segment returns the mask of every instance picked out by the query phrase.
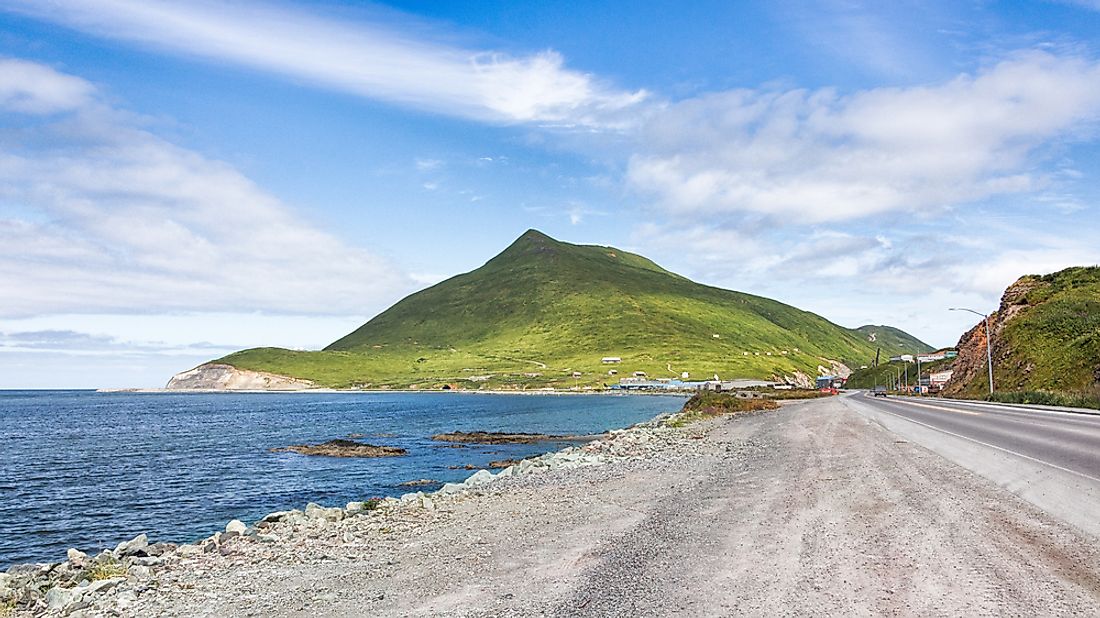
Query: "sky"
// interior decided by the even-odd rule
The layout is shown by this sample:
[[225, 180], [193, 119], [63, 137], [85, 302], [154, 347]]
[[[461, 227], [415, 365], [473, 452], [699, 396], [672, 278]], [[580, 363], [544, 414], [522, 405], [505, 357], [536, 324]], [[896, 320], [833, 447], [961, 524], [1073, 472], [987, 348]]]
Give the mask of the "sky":
[[241, 348], [265, 345], [314, 350], [330, 343], [409, 293], [481, 265], [530, 227], [569, 242], [608, 245], [637, 252], [697, 281], [775, 298], [849, 327], [890, 323], [936, 346], [952, 346], [977, 318], [949, 307], [993, 311], [1004, 288], [1020, 276], [1100, 263], [1100, 2], [778, 0], [774, 2], [428, 2], [81, 0], [0, 0], [0, 388], [160, 387], [177, 372]]

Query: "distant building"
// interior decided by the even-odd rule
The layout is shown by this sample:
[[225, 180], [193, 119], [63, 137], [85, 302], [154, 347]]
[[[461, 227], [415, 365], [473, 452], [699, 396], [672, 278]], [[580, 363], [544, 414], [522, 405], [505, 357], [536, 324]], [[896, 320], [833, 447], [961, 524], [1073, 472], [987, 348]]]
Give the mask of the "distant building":
[[622, 358], [618, 357], [608, 356], [610, 357], [603, 357], [601, 361], [604, 364], [616, 364], [621, 363]]
[[907, 362], [911, 363], [914, 362], [914, 356], [911, 354], [905, 354], [901, 355], [890, 357], [891, 362]]
[[934, 372], [929, 374], [929, 383], [932, 388], [942, 388], [951, 378], [953, 374], [953, 370], [946, 370], [948, 371]]
[[618, 374], [618, 371], [614, 369], [612, 369], [607, 372], [609, 376], [613, 376]]
[[647, 373], [643, 371], [636, 371], [631, 375], [636, 378], [643, 378], [647, 377]]

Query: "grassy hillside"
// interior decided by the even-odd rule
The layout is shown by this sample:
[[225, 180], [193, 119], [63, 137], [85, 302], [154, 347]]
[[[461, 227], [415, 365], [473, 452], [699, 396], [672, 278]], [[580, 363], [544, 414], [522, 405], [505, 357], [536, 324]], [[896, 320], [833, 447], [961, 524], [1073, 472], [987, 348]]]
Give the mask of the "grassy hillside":
[[[769, 377], [800, 372], [813, 377], [830, 359], [857, 366], [871, 361], [876, 347], [865, 334], [836, 325], [821, 317], [766, 298], [702, 285], [667, 271], [643, 257], [612, 248], [562, 243], [531, 229], [480, 269], [456, 277], [411, 295], [322, 351], [303, 352], [266, 348], [241, 351], [220, 360], [243, 369], [260, 370], [313, 380], [320, 385], [343, 387], [361, 385], [376, 388], [420, 386], [433, 388], [450, 383], [465, 388], [491, 387], [600, 385], [641, 370], [653, 377], [678, 377], [685, 371], [693, 378]], [[622, 357], [621, 365], [602, 365], [604, 356]]]
[[882, 325], [866, 325], [854, 329], [865, 336], [870, 344], [881, 347], [883, 356], [882, 361], [887, 361], [889, 357], [904, 354], [913, 354], [930, 352], [936, 349], [906, 332], [894, 327]]
[[[1076, 267], [1048, 275], [1023, 277], [1007, 289], [998, 310], [991, 318], [994, 375], [997, 389], [1002, 395], [1042, 391], [1100, 400], [1100, 267]], [[956, 366], [957, 373], [946, 392], [953, 395], [984, 396], [987, 390], [984, 328], [979, 324], [960, 339], [960, 356]]]

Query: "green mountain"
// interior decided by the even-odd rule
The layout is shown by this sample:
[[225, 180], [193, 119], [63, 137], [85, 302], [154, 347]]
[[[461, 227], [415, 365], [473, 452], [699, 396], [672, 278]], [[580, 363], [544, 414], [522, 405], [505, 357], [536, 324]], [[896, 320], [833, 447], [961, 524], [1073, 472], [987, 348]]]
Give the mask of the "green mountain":
[[[1021, 401], [1028, 399], [1023, 394], [1043, 391], [1100, 403], [1100, 267], [1075, 267], [1044, 276], [1026, 275], [1009, 287], [1004, 294], [999, 309], [990, 316], [994, 380], [1000, 398], [1011, 400], [1017, 392]], [[984, 325], [980, 323], [961, 337], [959, 344], [959, 357], [954, 365], [955, 374], [943, 392], [952, 396], [986, 396], [988, 387]]]
[[914, 354], [930, 352], [936, 350], [932, 346], [897, 328], [883, 325], [866, 325], [854, 329], [866, 337], [868, 342], [882, 349], [883, 356], [880, 360], [884, 362], [891, 356], [903, 354]]
[[[692, 379], [766, 378], [801, 375], [804, 380], [833, 369], [833, 362], [855, 365], [870, 363], [876, 347], [864, 333], [840, 327], [819, 316], [769, 299], [699, 284], [664, 269], [644, 257], [608, 247], [568, 245], [531, 229], [485, 265], [409, 296], [322, 351], [306, 352], [269, 348], [245, 350], [211, 363], [312, 381], [318, 386], [388, 388], [437, 388], [447, 384], [461, 388], [493, 388], [598, 386], [642, 370], [650, 377], [679, 377], [686, 371]], [[620, 363], [603, 363], [603, 357], [619, 357]]]

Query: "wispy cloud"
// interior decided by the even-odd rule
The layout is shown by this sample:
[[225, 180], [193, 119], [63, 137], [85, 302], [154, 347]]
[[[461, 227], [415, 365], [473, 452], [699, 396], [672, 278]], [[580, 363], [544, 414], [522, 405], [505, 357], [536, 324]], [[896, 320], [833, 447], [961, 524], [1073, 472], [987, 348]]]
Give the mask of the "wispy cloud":
[[940, 208], [993, 196], [1039, 190], [1049, 182], [1046, 174], [1034, 167], [1036, 154], [1055, 140], [1070, 139], [1100, 116], [1100, 64], [1091, 60], [1033, 51], [1016, 55], [974, 75], [963, 75], [939, 85], [904, 88], [879, 88], [843, 95], [831, 90], [735, 90], [682, 101], [652, 116], [638, 151], [630, 158], [627, 185], [675, 213], [750, 213], [806, 223], [859, 218], [893, 211]]
[[62, 354], [80, 356], [142, 356], [151, 354], [168, 355], [196, 354], [213, 356], [232, 352], [235, 347], [202, 342], [197, 342], [183, 345], [166, 343], [161, 341], [136, 341], [122, 340], [112, 336], [92, 334], [70, 330], [46, 330], [47, 331], [0, 332], [0, 354], [26, 353], [45, 354]]
[[[287, 312], [362, 313], [365, 306], [375, 308], [409, 287], [409, 282], [389, 264], [366, 251], [353, 247], [297, 218], [289, 208], [228, 165], [166, 141], [141, 126], [143, 120], [106, 104], [90, 83], [42, 65], [10, 60], [0, 62], [0, 84], [19, 83], [20, 94], [0, 100], [0, 109], [19, 130], [0, 137], [0, 265], [0, 289], [12, 291], [0, 304], [0, 317], [64, 312], [262, 310]], [[54, 112], [45, 122], [25, 115]], [[30, 73], [34, 80], [19, 80]]]
[[74, 110], [90, 103], [95, 89], [83, 79], [58, 73], [50, 68], [36, 63], [9, 58], [0, 58], [0, 109], [18, 113], [41, 115]]
[[560, 54], [550, 50], [520, 57], [487, 50], [470, 50], [405, 34], [391, 27], [363, 21], [323, 17], [311, 12], [254, 1], [227, 3], [201, 0], [187, 3], [161, 0], [9, 0], [8, 8], [100, 36], [129, 41], [158, 49], [242, 65], [374, 99], [393, 102], [443, 114], [495, 122], [531, 122], [590, 126], [603, 126], [624, 121], [623, 112], [646, 98], [643, 91], [627, 92], [605, 84], [588, 74], [566, 68]]

